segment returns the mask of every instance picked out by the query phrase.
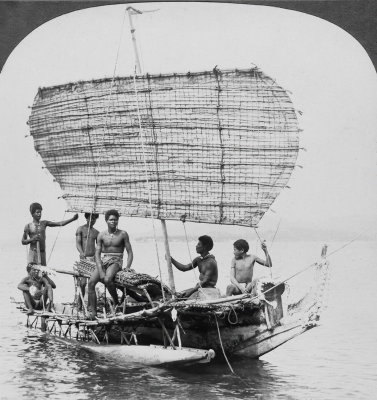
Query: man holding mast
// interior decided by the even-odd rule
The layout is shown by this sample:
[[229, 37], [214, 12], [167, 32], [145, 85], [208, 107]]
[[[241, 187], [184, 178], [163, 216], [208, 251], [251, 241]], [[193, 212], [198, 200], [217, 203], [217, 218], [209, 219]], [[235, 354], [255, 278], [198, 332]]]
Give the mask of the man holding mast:
[[22, 238], [22, 244], [25, 245], [30, 244], [28, 258], [27, 262], [36, 264], [40, 263], [41, 265], [46, 266], [46, 244], [45, 246], [46, 238], [46, 228], [51, 227], [64, 226], [78, 219], [78, 214], [76, 214], [70, 219], [59, 222], [54, 222], [45, 220], [41, 220], [42, 210], [42, 206], [38, 203], [32, 203], [30, 206], [30, 212], [33, 218], [33, 221], [25, 226]]
[[97, 246], [95, 252], [96, 269], [92, 274], [89, 280], [88, 287], [88, 303], [91, 318], [94, 319], [96, 315], [97, 301], [95, 287], [99, 281], [103, 282], [111, 295], [115, 306], [118, 305], [118, 298], [114, 278], [117, 272], [122, 270], [124, 248], [128, 255], [125, 270], [129, 270], [133, 260], [133, 253], [128, 234], [126, 231], [120, 230], [117, 227], [119, 219], [119, 214], [117, 210], [108, 210], [105, 215], [105, 220], [108, 226], [107, 230], [100, 233], [97, 238]]
[[187, 289], [178, 294], [179, 297], [189, 297], [201, 288], [215, 288], [218, 278], [218, 270], [216, 261], [214, 256], [208, 252], [213, 248], [213, 241], [211, 237], [206, 235], [198, 237], [198, 242], [196, 246], [196, 252], [201, 255], [197, 257], [189, 264], [185, 265], [180, 263], [171, 256], [171, 261], [174, 266], [181, 271], [185, 272], [193, 269], [197, 267], [200, 273], [199, 281], [194, 288]]

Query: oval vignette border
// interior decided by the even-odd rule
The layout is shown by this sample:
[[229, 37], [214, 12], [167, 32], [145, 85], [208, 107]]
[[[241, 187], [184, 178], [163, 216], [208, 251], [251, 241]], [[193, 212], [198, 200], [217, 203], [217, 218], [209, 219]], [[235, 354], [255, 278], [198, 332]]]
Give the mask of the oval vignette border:
[[[377, 15], [377, 3], [373, 0], [302, 0], [254, 1], [208, 1], [215, 3], [228, 3], [254, 5], [271, 6], [301, 12], [321, 18], [340, 27], [351, 35], [363, 46], [377, 70], [377, 48], [375, 39], [377, 35], [377, 24], [375, 24], [375, 15]], [[8, 1], [0, 2], [0, 72], [12, 51], [28, 34], [41, 25], [50, 20], [73, 11], [100, 6], [122, 4], [149, 3], [153, 1], [134, 1], [130, 2], [118, 1], [51, 1]]]

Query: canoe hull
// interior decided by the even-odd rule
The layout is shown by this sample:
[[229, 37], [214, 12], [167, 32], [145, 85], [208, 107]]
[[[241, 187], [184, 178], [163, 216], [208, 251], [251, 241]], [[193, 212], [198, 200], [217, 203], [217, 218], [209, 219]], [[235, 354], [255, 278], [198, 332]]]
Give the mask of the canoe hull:
[[100, 355], [108, 359], [113, 359], [118, 362], [131, 363], [140, 363], [144, 365], [157, 366], [164, 366], [179, 365], [186, 366], [198, 363], [209, 363], [215, 356], [215, 352], [212, 350], [204, 350], [188, 348], [174, 348], [155, 345], [144, 346], [142, 345], [100, 345], [92, 343], [84, 343], [80, 346], [89, 351]]
[[[269, 329], [266, 324], [234, 327], [224, 327], [220, 328], [220, 338], [218, 331], [213, 329], [197, 331], [191, 330], [182, 335], [182, 345], [199, 349], [206, 349], [210, 348], [214, 349], [217, 355], [221, 355], [224, 349], [226, 356], [234, 356], [241, 355], [245, 357], [258, 358], [271, 351], [288, 341], [305, 332], [313, 326], [304, 326], [300, 320], [297, 320], [292, 322], [279, 325]], [[160, 334], [159, 328], [139, 328], [137, 331], [138, 336], [146, 341], [157, 341]]]

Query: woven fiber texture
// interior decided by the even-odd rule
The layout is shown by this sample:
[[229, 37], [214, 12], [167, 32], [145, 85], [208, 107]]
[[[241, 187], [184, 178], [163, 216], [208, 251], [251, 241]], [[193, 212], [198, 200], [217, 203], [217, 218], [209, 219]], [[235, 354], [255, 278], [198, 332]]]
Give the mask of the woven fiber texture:
[[286, 91], [257, 68], [246, 70], [221, 71], [216, 68], [212, 71], [186, 74], [150, 75], [80, 82], [40, 89], [34, 101], [29, 123], [36, 150], [60, 186], [70, 211], [103, 213], [110, 208], [117, 208], [123, 216], [151, 217], [151, 205], [154, 218], [178, 220], [184, 215], [187, 221], [255, 226], [287, 183], [294, 167], [299, 149], [299, 131], [296, 112]]

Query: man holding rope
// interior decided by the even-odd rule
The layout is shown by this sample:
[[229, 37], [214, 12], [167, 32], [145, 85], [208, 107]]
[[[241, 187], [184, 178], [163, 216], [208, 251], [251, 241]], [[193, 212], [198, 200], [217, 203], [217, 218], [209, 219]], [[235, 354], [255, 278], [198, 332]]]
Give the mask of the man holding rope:
[[251, 293], [253, 285], [252, 279], [255, 261], [261, 265], [271, 268], [272, 266], [272, 262], [265, 243], [263, 241], [261, 245], [266, 257], [265, 261], [256, 256], [248, 254], [249, 246], [248, 242], [242, 238], [234, 242], [234, 258], [232, 259], [230, 276], [231, 284], [227, 287], [226, 294], [228, 296], [246, 293]]
[[54, 222], [45, 220], [41, 220], [42, 212], [42, 206], [38, 203], [32, 203], [30, 206], [30, 212], [33, 218], [33, 221], [25, 226], [22, 238], [22, 244], [25, 245], [30, 244], [27, 262], [46, 266], [46, 228], [51, 227], [64, 226], [78, 219], [78, 214], [76, 214], [70, 219], [59, 222]]

